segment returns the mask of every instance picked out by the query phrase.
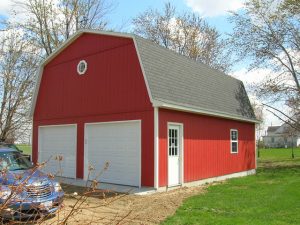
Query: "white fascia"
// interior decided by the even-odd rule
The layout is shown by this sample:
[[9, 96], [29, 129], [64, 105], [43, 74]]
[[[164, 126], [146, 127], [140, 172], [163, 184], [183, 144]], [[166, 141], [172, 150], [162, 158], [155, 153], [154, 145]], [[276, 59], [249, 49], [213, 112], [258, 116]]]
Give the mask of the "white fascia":
[[221, 112], [217, 112], [209, 111], [204, 109], [198, 108], [194, 108], [187, 106], [182, 106], [174, 104], [166, 103], [165, 103], [161, 101], [154, 100], [153, 102], [153, 106], [156, 107], [175, 110], [186, 112], [189, 112], [199, 114], [211, 116], [228, 119], [253, 123], [261, 123], [261, 121], [252, 119], [247, 119], [231, 115], [226, 114]]

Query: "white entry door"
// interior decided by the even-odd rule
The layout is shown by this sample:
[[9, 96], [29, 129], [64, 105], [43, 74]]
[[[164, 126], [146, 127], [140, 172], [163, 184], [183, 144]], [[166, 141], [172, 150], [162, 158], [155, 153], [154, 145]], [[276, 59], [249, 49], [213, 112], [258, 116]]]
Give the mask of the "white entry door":
[[168, 186], [175, 186], [180, 184], [180, 163], [181, 145], [181, 141], [180, 126], [178, 125], [169, 125], [168, 128]]
[[[60, 176], [72, 178], [76, 178], [76, 154], [77, 130], [76, 125], [57, 125], [53, 126], [45, 126], [39, 127], [38, 140], [38, 162], [46, 162], [45, 166], [42, 170], [47, 173], [51, 173]], [[58, 156], [62, 156], [61, 161], [58, 160]]]
[[[123, 122], [110, 122], [104, 123], [86, 124], [85, 129], [85, 179], [96, 179], [102, 182], [126, 185], [135, 186], [140, 186], [141, 170], [141, 121], [125, 121]], [[87, 170], [91, 166], [95, 169], [92, 171]], [[106, 165], [107, 162], [108, 164], [107, 170], [103, 171]]]

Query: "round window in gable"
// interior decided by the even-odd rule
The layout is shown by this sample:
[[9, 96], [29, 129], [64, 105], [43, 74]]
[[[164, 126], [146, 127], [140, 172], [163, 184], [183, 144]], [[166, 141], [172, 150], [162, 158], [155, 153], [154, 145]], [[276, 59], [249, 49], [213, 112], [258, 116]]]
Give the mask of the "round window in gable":
[[77, 73], [80, 75], [84, 75], [86, 73], [87, 69], [87, 62], [84, 60], [82, 60], [78, 63], [77, 68]]

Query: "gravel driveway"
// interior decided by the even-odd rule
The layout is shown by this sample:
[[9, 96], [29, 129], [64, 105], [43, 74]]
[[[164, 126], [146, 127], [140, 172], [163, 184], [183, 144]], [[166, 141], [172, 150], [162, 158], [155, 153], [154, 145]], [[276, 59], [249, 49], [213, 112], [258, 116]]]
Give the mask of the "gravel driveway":
[[[64, 189], [66, 192], [66, 197], [64, 203], [64, 208], [54, 217], [46, 221], [45, 224], [56, 224], [64, 219], [72, 211], [72, 207], [76, 204], [78, 207], [73, 214], [68, 220], [67, 224], [157, 224], [169, 216], [175, 213], [176, 210], [181, 204], [184, 199], [190, 196], [203, 193], [206, 191], [204, 186], [199, 187], [183, 188], [178, 189], [166, 192], [162, 192], [149, 195], [128, 195], [105, 192], [100, 192], [94, 193], [84, 201], [81, 199], [85, 199], [81, 193], [87, 191], [80, 187], [68, 185], [64, 185]], [[79, 195], [73, 194], [75, 191]]]

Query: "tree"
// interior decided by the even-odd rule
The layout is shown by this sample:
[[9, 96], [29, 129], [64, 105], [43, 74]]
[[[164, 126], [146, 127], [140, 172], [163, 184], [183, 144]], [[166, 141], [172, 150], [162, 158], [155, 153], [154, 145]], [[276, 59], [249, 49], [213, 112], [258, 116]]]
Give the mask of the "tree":
[[262, 123], [256, 124], [256, 134], [258, 140], [261, 136], [264, 128], [264, 123], [265, 117], [263, 109], [263, 106], [257, 102], [256, 101], [252, 101], [251, 104], [252, 107], [257, 120], [258, 120]]
[[259, 158], [260, 156], [260, 149], [263, 145], [261, 138], [263, 134], [264, 126], [265, 115], [264, 114], [263, 108], [259, 103], [255, 101], [251, 101], [251, 105], [255, 114], [256, 119], [260, 121], [260, 123], [255, 124], [255, 132], [256, 138], [257, 154]]
[[300, 86], [299, 82], [300, 76], [300, 31], [299, 8], [299, 1], [293, 0], [278, 1], [266, 0], [246, 0], [244, 10], [232, 14], [230, 21], [234, 24], [233, 32], [230, 36], [230, 41], [231, 49], [234, 50], [239, 61], [247, 62], [252, 61], [249, 65], [249, 69], [266, 68], [270, 69], [273, 73], [273, 77], [267, 77], [262, 84], [257, 87], [257, 93], [259, 97], [270, 100], [270, 102], [281, 101], [285, 103], [290, 109], [290, 115], [287, 115], [279, 110], [277, 111], [271, 108], [269, 104], [265, 104], [276, 116], [281, 118], [284, 122], [288, 121], [296, 115], [300, 113]]
[[237, 55], [240, 60], [253, 60], [250, 65], [250, 69], [255, 68], [269, 68], [278, 75], [275, 79], [270, 79], [264, 84], [265, 92], [270, 92], [273, 94], [284, 94], [284, 96], [295, 97], [300, 93], [299, 79], [300, 41], [300, 32], [299, 34], [300, 23], [295, 17], [294, 13], [287, 13], [287, 9], [283, 9], [281, 4], [276, 4], [271, 0], [248, 0], [245, 4], [245, 11], [232, 14], [230, 20], [234, 25], [234, 32], [230, 35], [231, 47], [235, 50]]
[[214, 28], [210, 26], [199, 16], [193, 13], [187, 13], [179, 14], [176, 12], [176, 8], [169, 3], [166, 3], [162, 12], [150, 8], [133, 19], [133, 23], [134, 27], [133, 32], [164, 47], [175, 51], [181, 54], [208, 65], [213, 68], [226, 72], [230, 70], [231, 65], [230, 58], [225, 50], [226, 42], [222, 40], [219, 32]]
[[14, 30], [8, 32], [1, 36], [0, 43], [0, 95], [1, 99], [0, 108], [0, 141], [14, 142], [20, 136], [24, 137], [24, 133], [31, 129], [30, 125], [31, 121], [28, 117], [28, 111], [31, 104], [30, 104], [34, 82], [35, 73], [39, 60], [36, 56], [36, 50], [32, 48], [32, 46], [22, 39], [22, 35]]
[[287, 10], [285, 11], [288, 12], [295, 16], [299, 17], [300, 15], [300, 2], [297, 0], [284, 0], [281, 7], [282, 7], [283, 10]]
[[14, 142], [19, 136], [24, 137], [24, 134], [29, 135], [31, 121], [28, 117], [28, 111], [30, 107], [36, 72], [39, 62], [52, 53], [58, 46], [75, 32], [81, 29], [91, 28], [104, 29], [107, 24], [105, 17], [112, 9], [113, 5], [105, 0], [25, 0], [19, 1], [15, 1], [14, 14], [16, 18], [7, 20], [1, 25], [6, 31], [2, 33], [0, 41], [0, 100], [0, 141], [5, 141]]
[[106, 15], [113, 9], [113, 4], [103, 0], [30, 0], [15, 1], [16, 5], [15, 14], [20, 15], [24, 14], [27, 19], [17, 22], [18, 27], [21, 28], [26, 35], [26, 39], [36, 46], [44, 50], [46, 56], [50, 55], [62, 42], [69, 38], [72, 34], [81, 29], [105, 29], [107, 24]]

